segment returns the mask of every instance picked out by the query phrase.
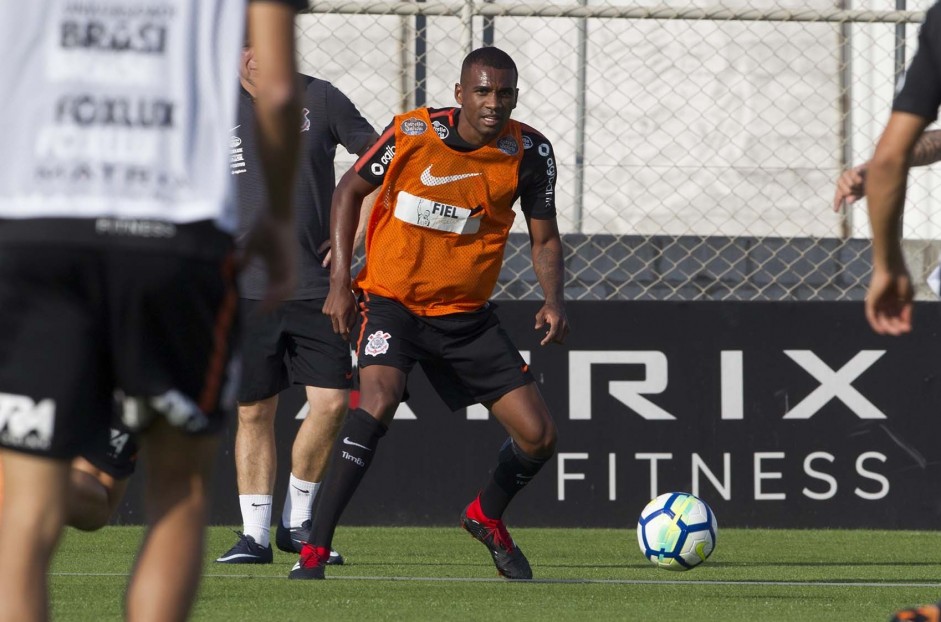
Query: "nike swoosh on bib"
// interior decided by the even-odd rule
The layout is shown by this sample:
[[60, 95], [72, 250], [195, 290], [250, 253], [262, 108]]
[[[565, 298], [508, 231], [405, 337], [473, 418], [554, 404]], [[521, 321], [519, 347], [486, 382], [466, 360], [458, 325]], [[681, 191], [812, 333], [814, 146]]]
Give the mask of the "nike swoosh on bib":
[[480, 176], [482, 173], [469, 173], [452, 175], [440, 177], [434, 176], [431, 172], [432, 167], [431, 165], [423, 171], [420, 177], [421, 182], [427, 186], [435, 186], [447, 184], [467, 178], [472, 177]]

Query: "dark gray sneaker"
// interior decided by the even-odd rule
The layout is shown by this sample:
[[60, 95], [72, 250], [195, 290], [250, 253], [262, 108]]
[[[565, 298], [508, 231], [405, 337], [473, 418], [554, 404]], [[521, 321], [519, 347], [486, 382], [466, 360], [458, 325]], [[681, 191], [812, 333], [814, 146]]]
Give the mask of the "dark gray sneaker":
[[487, 518], [481, 510], [478, 497], [461, 513], [461, 526], [477, 540], [486, 546], [500, 575], [508, 579], [519, 580], [529, 580], [533, 577], [531, 568], [527, 559], [520, 549], [511, 538], [502, 520], [495, 520]]
[[[278, 549], [287, 553], [300, 553], [303, 546], [309, 536], [311, 525], [311, 520], [304, 521], [300, 527], [289, 528], [284, 525], [283, 521], [279, 520], [275, 540]], [[343, 557], [338, 552], [331, 550], [329, 559], [326, 563], [329, 565], [343, 565], [345, 561]]]
[[271, 546], [263, 547], [257, 544], [252, 536], [245, 535], [241, 532], [235, 531], [239, 538], [235, 545], [224, 554], [215, 560], [217, 563], [238, 564], [268, 564], [272, 563], [273, 555]]

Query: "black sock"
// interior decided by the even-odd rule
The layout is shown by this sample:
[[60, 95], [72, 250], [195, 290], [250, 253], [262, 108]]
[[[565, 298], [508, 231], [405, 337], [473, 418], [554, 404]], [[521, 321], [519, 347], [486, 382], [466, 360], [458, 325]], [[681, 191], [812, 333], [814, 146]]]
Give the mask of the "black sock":
[[376, 420], [365, 411], [357, 408], [348, 413], [335, 443], [325, 477], [318, 492], [309, 541], [314, 546], [330, 547], [336, 526], [342, 513], [355, 492], [373, 459], [379, 440], [387, 432], [387, 426]]
[[498, 464], [491, 478], [480, 493], [480, 505], [485, 516], [492, 519], [497, 519], [501, 518], [506, 508], [515, 495], [527, 485], [549, 459], [547, 458], [536, 458], [525, 454], [517, 448], [510, 437], [502, 446], [498, 458]]

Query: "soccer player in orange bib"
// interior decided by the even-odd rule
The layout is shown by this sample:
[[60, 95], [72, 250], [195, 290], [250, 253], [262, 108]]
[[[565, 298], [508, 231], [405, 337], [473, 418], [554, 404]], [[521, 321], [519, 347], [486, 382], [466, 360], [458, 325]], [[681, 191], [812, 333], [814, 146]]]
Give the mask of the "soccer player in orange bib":
[[[323, 579], [335, 527], [370, 464], [404, 394], [408, 372], [419, 362], [444, 402], [454, 411], [478, 402], [486, 405], [510, 435], [498, 453], [495, 471], [461, 515], [462, 526], [487, 547], [500, 574], [509, 579], [532, 579], [530, 564], [507, 531], [501, 516], [511, 501], [554, 453], [557, 430], [528, 366], [501, 326], [490, 298], [499, 273], [518, 198], [530, 232], [533, 267], [546, 300], [535, 316], [535, 328], [546, 332], [540, 344], [563, 343], [569, 329], [563, 301], [563, 252], [554, 205], [556, 170], [552, 146], [542, 134], [510, 117], [518, 98], [516, 65], [506, 52], [490, 47], [474, 50], [464, 59], [459, 83], [455, 85], [456, 108], [415, 110], [396, 116], [375, 145], [341, 178], [331, 206], [332, 252], [331, 288], [322, 312], [330, 316], [336, 332], [349, 339], [358, 313], [354, 289], [359, 295], [359, 329], [355, 335], [360, 374], [360, 404], [349, 413], [333, 450], [310, 537], [290, 575], [293, 579]], [[351, 255], [359, 205], [379, 185], [381, 189], [366, 230], [366, 264], [353, 282], [350, 277]]]

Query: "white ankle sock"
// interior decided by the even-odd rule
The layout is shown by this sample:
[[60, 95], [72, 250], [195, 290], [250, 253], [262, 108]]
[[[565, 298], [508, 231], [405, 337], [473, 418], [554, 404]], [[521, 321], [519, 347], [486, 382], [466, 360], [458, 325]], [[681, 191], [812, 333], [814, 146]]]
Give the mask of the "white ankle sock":
[[283, 510], [282, 517], [283, 524], [288, 527], [300, 527], [304, 521], [311, 519], [312, 506], [320, 486], [319, 482], [308, 482], [295, 477], [292, 472], [290, 479]]
[[258, 545], [265, 547], [269, 546], [272, 509], [272, 495], [239, 495], [239, 500], [243, 522], [243, 531], [246, 536], [251, 536]]

